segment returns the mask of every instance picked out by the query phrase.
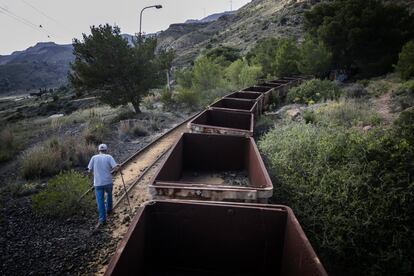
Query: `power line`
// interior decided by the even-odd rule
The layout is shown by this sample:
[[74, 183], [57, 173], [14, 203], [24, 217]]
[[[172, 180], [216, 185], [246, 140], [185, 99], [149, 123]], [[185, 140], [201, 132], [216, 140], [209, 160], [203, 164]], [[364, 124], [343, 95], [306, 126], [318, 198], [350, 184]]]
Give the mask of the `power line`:
[[18, 17], [17, 17], [12, 14], [8, 13], [4, 11], [4, 8], [0, 7], [0, 13], [1, 13], [21, 23], [37, 31], [41, 32], [41, 30], [40, 30], [32, 24], [30, 24], [23, 20]]
[[21, 0], [23, 3], [30, 7], [34, 10], [48, 19], [54, 22], [68, 30], [70, 29], [54, 18], [50, 16], [32, 4], [24, 0]]
[[37, 31], [41, 32], [43, 31], [47, 36], [49, 39], [51, 36], [52, 32], [49, 31], [40, 24], [41, 25], [38, 25], [28, 20], [23, 17], [16, 14], [7, 9], [7, 8], [0, 6], [0, 12], [20, 22], [21, 23], [25, 24], [25, 25], [37, 30]]

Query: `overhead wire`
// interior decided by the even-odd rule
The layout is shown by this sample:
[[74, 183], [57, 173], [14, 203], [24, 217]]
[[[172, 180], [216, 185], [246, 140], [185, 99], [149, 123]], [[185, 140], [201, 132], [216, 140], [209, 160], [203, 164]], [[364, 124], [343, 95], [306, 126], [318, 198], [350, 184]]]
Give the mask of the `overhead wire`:
[[[0, 12], [20, 22], [21, 23], [25, 24], [25, 25], [37, 30], [37, 31], [45, 33], [49, 39], [52, 35], [52, 32], [51, 32], [48, 30], [41, 24], [38, 25], [23, 17], [16, 14], [5, 7], [1, 6], [0, 7]], [[57, 35], [53, 33], [53, 37]]]
[[22, 2], [34, 10], [38, 13], [42, 15], [46, 18], [52, 21], [68, 30], [71, 30], [67, 26], [63, 24], [59, 21], [51, 16], [50, 16], [43, 11], [38, 8], [32, 4], [28, 2], [25, 0], [21, 0], [21, 2]]

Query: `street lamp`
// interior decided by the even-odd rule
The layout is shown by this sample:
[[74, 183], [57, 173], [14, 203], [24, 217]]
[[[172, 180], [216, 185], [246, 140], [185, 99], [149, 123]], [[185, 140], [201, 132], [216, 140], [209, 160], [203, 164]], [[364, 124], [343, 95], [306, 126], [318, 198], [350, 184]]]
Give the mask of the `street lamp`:
[[139, 38], [141, 41], [142, 32], [140, 31], [142, 31], [141, 27], [142, 29], [142, 15], [144, 10], [149, 8], [153, 8], [160, 9], [162, 8], [162, 5], [151, 5], [153, 6], [148, 6], [143, 8], [140, 13], [140, 19], [139, 34]]

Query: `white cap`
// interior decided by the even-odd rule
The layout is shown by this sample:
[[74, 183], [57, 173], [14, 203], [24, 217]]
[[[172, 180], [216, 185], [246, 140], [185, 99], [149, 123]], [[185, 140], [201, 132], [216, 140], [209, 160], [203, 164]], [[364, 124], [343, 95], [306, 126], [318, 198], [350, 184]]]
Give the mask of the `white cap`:
[[105, 144], [101, 144], [98, 146], [98, 150], [101, 151], [106, 151], [107, 149], [107, 145]]

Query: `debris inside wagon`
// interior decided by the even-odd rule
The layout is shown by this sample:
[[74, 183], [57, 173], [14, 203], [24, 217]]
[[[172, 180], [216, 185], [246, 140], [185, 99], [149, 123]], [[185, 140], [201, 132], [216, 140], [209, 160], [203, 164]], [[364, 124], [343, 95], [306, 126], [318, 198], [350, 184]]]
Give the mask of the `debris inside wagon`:
[[249, 186], [250, 184], [248, 177], [248, 171], [224, 171], [220, 172], [216, 171], [212, 171], [208, 172], [204, 171], [184, 171], [181, 180], [185, 182], [202, 183], [214, 185], [238, 186]]

